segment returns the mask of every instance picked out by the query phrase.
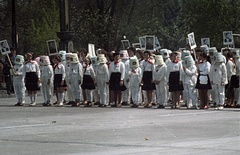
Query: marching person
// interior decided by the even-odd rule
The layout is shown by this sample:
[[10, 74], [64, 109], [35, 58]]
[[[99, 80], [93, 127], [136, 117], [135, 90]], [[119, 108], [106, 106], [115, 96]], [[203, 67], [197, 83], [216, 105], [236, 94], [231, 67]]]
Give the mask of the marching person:
[[53, 69], [50, 63], [50, 60], [48, 56], [40, 56], [40, 69], [41, 75], [40, 77], [42, 85], [41, 90], [43, 95], [44, 101], [43, 106], [49, 106], [53, 105], [51, 103], [52, 90], [53, 84]]
[[142, 72], [141, 67], [140, 69], [138, 58], [135, 56], [134, 56], [130, 58], [130, 71], [128, 73], [129, 84], [129, 88], [131, 96], [133, 103], [132, 108], [137, 108], [139, 105], [141, 101], [141, 86]]
[[165, 107], [167, 103], [167, 67], [165, 63], [164, 62], [162, 55], [156, 55], [155, 58], [155, 69], [153, 73], [153, 80], [155, 84], [156, 88], [157, 101], [158, 107], [159, 108], [165, 108]]
[[198, 64], [197, 63], [198, 74], [196, 87], [198, 90], [200, 100], [201, 104], [200, 105], [200, 109], [207, 109], [209, 108], [208, 101], [208, 90], [211, 89], [212, 89], [209, 77], [209, 73], [210, 71], [211, 65], [207, 60], [207, 54], [205, 53], [201, 53], [199, 59], [200, 60]]
[[40, 71], [39, 66], [37, 62], [32, 60], [33, 56], [32, 53], [27, 53], [26, 56], [27, 61], [26, 61], [23, 69], [24, 71], [25, 85], [28, 92], [28, 94], [30, 98], [31, 104], [30, 102], [29, 106], [36, 106], [37, 91], [39, 90], [40, 77]]
[[217, 53], [219, 54], [215, 55], [215, 63], [211, 65], [210, 74], [210, 80], [213, 87], [214, 93], [215, 99], [214, 97], [215, 102], [217, 105], [216, 110], [222, 110], [223, 108], [224, 103], [225, 99], [225, 85], [228, 83], [227, 78], [227, 73], [226, 66], [224, 62], [223, 55], [221, 53]]
[[113, 53], [113, 57], [114, 61], [110, 63], [109, 72], [110, 79], [109, 80], [109, 85], [110, 93], [111, 98], [110, 103], [112, 103], [112, 107], [121, 107], [121, 102], [122, 104], [121, 98], [122, 100], [122, 95], [121, 91], [125, 91], [126, 90], [126, 86], [124, 85], [125, 71], [125, 66], [123, 62], [122, 63], [120, 59], [120, 55], [119, 51], [115, 51], [117, 52]]
[[98, 54], [98, 63], [99, 63], [96, 67], [96, 80], [97, 84], [96, 90], [97, 92], [100, 96], [99, 107], [107, 107], [108, 103], [107, 101], [108, 95], [108, 87], [107, 83], [109, 78], [109, 73], [107, 63], [106, 65], [107, 60], [104, 54]]
[[145, 59], [144, 60], [142, 65], [142, 69], [141, 67], [143, 73], [142, 82], [143, 86], [142, 84], [142, 90], [144, 90], [146, 91], [147, 101], [147, 105], [143, 106], [146, 108], [151, 108], [152, 106], [152, 96], [153, 90], [157, 89], [155, 88], [155, 84], [153, 82], [153, 72], [155, 68], [154, 64], [154, 60], [150, 58], [151, 54], [151, 52], [149, 51], [145, 51], [144, 54]]
[[197, 78], [197, 69], [193, 59], [191, 55], [190, 56], [186, 56], [183, 60], [183, 80], [182, 78], [183, 83], [185, 98], [184, 100], [187, 101], [187, 108], [190, 109], [198, 109], [197, 100], [197, 92], [195, 86], [196, 86]]
[[20, 55], [16, 55], [14, 63], [13, 72], [13, 85], [15, 94], [18, 102], [16, 102], [18, 103], [14, 105], [16, 106], [23, 106], [25, 101], [25, 88], [26, 90], [25, 86], [23, 74], [24, 60], [24, 56]]
[[64, 96], [64, 90], [66, 87], [67, 86], [65, 80], [66, 75], [65, 71], [65, 67], [64, 66], [61, 62], [61, 58], [59, 54], [56, 55], [55, 54], [52, 60], [54, 64], [53, 68], [54, 74], [54, 89], [56, 93], [57, 97], [57, 106], [63, 106]]
[[69, 75], [71, 62], [70, 61], [72, 53], [66, 53], [66, 62], [65, 69], [66, 75], [67, 75], [65, 79], [67, 86], [67, 90], [66, 92], [68, 93], [66, 93], [68, 101], [69, 102], [66, 104], [71, 105], [76, 102], [75, 101], [75, 100], [73, 96], [73, 92], [71, 88], [70, 80], [70, 76]]
[[75, 97], [75, 102], [72, 102], [72, 106], [80, 106], [81, 93], [81, 87], [80, 87], [82, 83], [83, 79], [83, 69], [82, 65], [79, 61], [77, 53], [72, 53], [70, 56], [70, 62], [69, 77], [69, 84], [71, 85], [71, 89], [73, 94], [74, 99]]
[[[65, 69], [66, 72], [66, 66], [67, 68], [66, 63], [66, 51], [63, 50], [59, 51], [58, 55], [59, 54], [61, 58], [61, 63], [64, 65]], [[64, 96], [63, 103], [66, 103], [68, 99], [67, 96], [68, 98], [67, 93], [68, 90], [67, 90], [65, 91], [64, 92]], [[67, 76], [67, 71], [66, 74]]]
[[182, 78], [182, 72], [183, 70], [181, 61], [179, 61], [178, 56], [178, 52], [174, 52], [173, 54], [172, 52], [172, 61], [168, 63], [167, 67], [168, 71], [167, 77], [169, 85], [169, 92], [173, 93], [172, 94], [172, 98], [173, 104], [171, 108], [180, 108], [180, 96], [182, 89], [183, 91]]
[[86, 57], [84, 61], [85, 62], [84, 64], [85, 66], [83, 68], [83, 81], [81, 87], [83, 92], [84, 102], [84, 106], [87, 107], [92, 107], [93, 95], [92, 93], [95, 88], [95, 73], [91, 64], [91, 61], [89, 57]]

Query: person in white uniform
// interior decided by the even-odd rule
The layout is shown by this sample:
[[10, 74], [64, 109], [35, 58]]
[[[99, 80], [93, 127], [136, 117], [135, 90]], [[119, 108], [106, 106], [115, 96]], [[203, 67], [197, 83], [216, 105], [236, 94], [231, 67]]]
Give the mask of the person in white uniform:
[[198, 109], [197, 100], [197, 92], [195, 86], [196, 86], [197, 78], [197, 69], [194, 61], [191, 55], [190, 56], [186, 56], [183, 60], [183, 69], [182, 78], [184, 90], [183, 90], [185, 95], [185, 99], [183, 100], [187, 101], [187, 108], [190, 109]]
[[226, 66], [224, 62], [224, 60], [221, 53], [219, 53], [214, 57], [215, 63], [211, 65], [210, 74], [210, 80], [212, 84], [215, 98], [214, 99], [214, 100], [217, 105], [218, 106], [214, 109], [222, 110], [223, 108], [224, 103], [225, 99], [225, 85], [228, 83], [227, 78], [227, 73]]
[[16, 55], [14, 63], [15, 64], [13, 68], [13, 84], [15, 95], [17, 99], [17, 104], [14, 105], [16, 106], [23, 106], [25, 101], [25, 90], [26, 90], [24, 81], [23, 72], [24, 56], [20, 55]]
[[164, 62], [162, 55], [156, 55], [155, 58], [155, 70], [153, 72], [153, 80], [155, 84], [156, 88], [157, 101], [158, 107], [159, 108], [165, 108], [165, 107], [167, 103], [167, 92], [168, 94], [167, 87], [167, 67], [165, 63]]
[[70, 60], [71, 66], [70, 64], [69, 77], [69, 83], [70, 83], [74, 98], [75, 98], [75, 102], [73, 104], [72, 102], [72, 106], [80, 106], [81, 92], [82, 94], [81, 90], [81, 86], [83, 79], [83, 68], [81, 63], [79, 62], [77, 53], [73, 53], [71, 56]]
[[130, 70], [127, 75], [128, 75], [129, 83], [129, 88], [131, 96], [133, 103], [132, 108], [137, 108], [139, 105], [141, 101], [141, 85], [142, 75], [142, 71], [139, 65], [138, 57], [134, 56], [130, 58]]
[[53, 105], [51, 103], [52, 90], [53, 84], [53, 69], [51, 65], [50, 64], [50, 60], [48, 56], [40, 56], [40, 69], [41, 75], [40, 77], [42, 85], [41, 87], [41, 91], [43, 95], [44, 101], [43, 106], [49, 106]]
[[71, 88], [70, 79], [69, 73], [70, 71], [70, 65], [71, 65], [70, 61], [72, 53], [66, 53], [66, 62], [65, 69], [66, 75], [67, 75], [65, 79], [66, 80], [67, 88], [67, 92], [66, 90], [67, 94], [66, 92], [67, 97], [66, 97], [68, 101], [67, 105], [73, 105], [71, 104], [75, 103], [75, 98], [73, 97], [73, 93]]
[[96, 81], [97, 85], [96, 90], [99, 95], [100, 95], [99, 106], [100, 107], [107, 107], [108, 103], [108, 87], [107, 83], [109, 78], [109, 73], [107, 63], [106, 65], [107, 60], [104, 54], [98, 54], [98, 65], [96, 67]]
[[[63, 50], [59, 51], [58, 55], [59, 54], [61, 58], [61, 63], [64, 65], [65, 69], [66, 72], [66, 66], [67, 68], [66, 63], [66, 51]], [[64, 96], [63, 103], [66, 103], [68, 99], [67, 96], [68, 98], [67, 92], [69, 90], [64, 91]], [[66, 74], [67, 76], [67, 71]]]

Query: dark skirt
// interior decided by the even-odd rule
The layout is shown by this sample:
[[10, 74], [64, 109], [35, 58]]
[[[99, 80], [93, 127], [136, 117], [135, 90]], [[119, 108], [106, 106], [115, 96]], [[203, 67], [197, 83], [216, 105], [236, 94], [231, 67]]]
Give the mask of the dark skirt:
[[153, 83], [152, 82], [152, 71], [144, 71], [143, 74], [143, 78], [142, 79], [143, 83], [142, 90], [156, 90], [155, 84]]
[[65, 80], [64, 79], [64, 83], [65, 84], [61, 85], [62, 78], [62, 74], [55, 74], [54, 77], [54, 91], [56, 88], [63, 87], [67, 87]]
[[235, 75], [232, 75], [231, 78], [230, 82], [230, 86], [234, 88], [239, 88], [239, 77]]
[[124, 85], [120, 86], [121, 77], [121, 73], [117, 72], [118, 73], [112, 72], [114, 73], [111, 73], [109, 84], [109, 89], [115, 91], [125, 91], [127, 89], [125, 85], [123, 84]]
[[26, 75], [26, 83], [25, 84], [27, 91], [35, 91], [40, 90], [38, 86], [38, 77], [36, 72], [27, 72]]
[[225, 89], [226, 93], [225, 93], [227, 98], [234, 97], [234, 90], [235, 88], [239, 88], [239, 77], [235, 75], [232, 75], [230, 81], [228, 85], [226, 85]]
[[207, 75], [200, 75], [203, 76], [207, 76], [208, 80], [207, 84], [200, 84], [200, 78], [199, 80], [200, 76], [199, 74], [197, 78], [196, 89], [201, 89], [205, 90], [208, 89], [212, 89], [209, 76]]
[[95, 89], [95, 87], [93, 79], [91, 76], [92, 75], [84, 75], [83, 78], [83, 82], [81, 86], [82, 89], [87, 89], [91, 90]]
[[180, 91], [181, 91], [185, 88], [183, 88], [183, 84], [180, 84], [180, 72], [178, 71], [174, 72], [170, 72], [169, 79], [169, 92]]

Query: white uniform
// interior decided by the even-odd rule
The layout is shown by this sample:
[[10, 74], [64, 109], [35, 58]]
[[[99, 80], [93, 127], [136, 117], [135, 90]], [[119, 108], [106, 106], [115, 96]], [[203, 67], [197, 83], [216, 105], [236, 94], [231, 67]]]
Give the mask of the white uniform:
[[13, 85], [15, 94], [17, 99], [19, 103], [23, 103], [25, 99], [25, 90], [26, 90], [24, 81], [23, 70], [23, 65], [15, 64], [13, 69], [15, 74], [13, 77]]
[[73, 91], [72, 91], [70, 82], [70, 78], [69, 74], [70, 70], [70, 62], [66, 62], [65, 66], [65, 70], [66, 74], [67, 75], [65, 79], [66, 81], [67, 86], [67, 90], [66, 95], [67, 95], [67, 99], [70, 103], [70, 101], [74, 101]]
[[75, 99], [76, 100], [80, 100], [81, 96], [81, 88], [79, 83], [79, 79], [80, 80], [82, 84], [83, 78], [83, 71], [82, 71], [83, 69], [81, 63], [71, 63], [70, 65], [69, 76], [71, 85], [72, 93], [73, 91], [73, 95]]
[[167, 87], [167, 68], [166, 64], [161, 65], [163, 66], [157, 65], [155, 66], [155, 70], [153, 72], [153, 81], [155, 81], [158, 83], [155, 83], [156, 87], [157, 103], [164, 106], [167, 104], [167, 96], [168, 98], [167, 92], [168, 94]]
[[96, 74], [97, 90], [98, 94], [100, 94], [100, 103], [104, 105], [108, 105], [108, 85], [105, 83], [109, 81], [108, 78], [109, 80], [109, 75], [108, 68], [107, 64], [104, 64], [102, 63], [96, 66]]
[[193, 66], [188, 67], [184, 70], [183, 71], [182, 75], [182, 79], [184, 90], [183, 89], [185, 97], [184, 100], [187, 101], [187, 105], [189, 109], [191, 106], [195, 106], [195, 107], [199, 106], [197, 104], [197, 90], [195, 88], [197, 80], [197, 69], [195, 65], [191, 65]]
[[[122, 101], [128, 103], [129, 103], [130, 99], [130, 93], [129, 86], [129, 82], [127, 82], [128, 78], [127, 76], [124, 78], [124, 85], [125, 85], [127, 89], [126, 90], [122, 92]], [[125, 75], [127, 75], [129, 71], [130, 70], [129, 63], [129, 59], [123, 59], [121, 60], [125, 66]]]
[[222, 106], [224, 105], [225, 97], [225, 85], [228, 83], [227, 78], [227, 74], [226, 65], [223, 63], [216, 63], [213, 65], [211, 65], [210, 74], [210, 81], [211, 81], [213, 85], [214, 95], [215, 98], [214, 99], [217, 105]]
[[41, 77], [40, 75], [40, 77], [42, 85], [41, 89], [44, 99], [44, 103], [49, 103], [51, 100], [52, 93], [53, 81], [53, 69], [51, 65], [46, 65], [44, 66], [40, 66]]
[[133, 102], [133, 104], [138, 105], [141, 101], [141, 96], [142, 96], [141, 92], [141, 88], [140, 86], [142, 78], [142, 71], [140, 67], [132, 69], [128, 72], [129, 84], [129, 88], [130, 92]]

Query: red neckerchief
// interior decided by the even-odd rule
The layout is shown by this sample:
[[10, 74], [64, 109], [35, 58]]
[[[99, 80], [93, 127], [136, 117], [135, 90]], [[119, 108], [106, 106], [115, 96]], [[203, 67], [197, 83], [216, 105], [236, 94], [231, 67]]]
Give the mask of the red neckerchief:
[[178, 63], [180, 61], [178, 60], [174, 60], [176, 61], [172, 61], [172, 63]]
[[120, 58], [117, 62], [114, 61], [115, 66], [116, 65], [120, 62]]
[[151, 60], [153, 59], [149, 58], [147, 61], [148, 63], [153, 64], [153, 62]]
[[233, 62], [234, 64], [235, 62], [233, 58], [228, 59]]
[[59, 71], [60, 68], [57, 63], [53, 68], [54, 71], [57, 67]]

